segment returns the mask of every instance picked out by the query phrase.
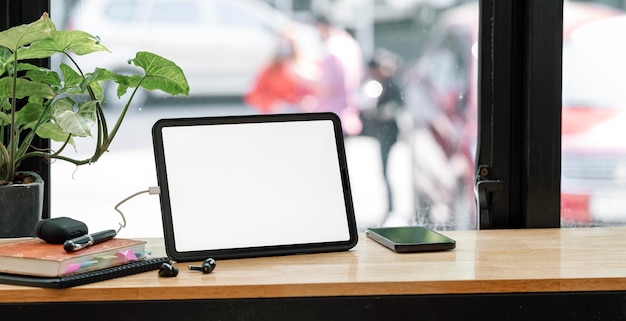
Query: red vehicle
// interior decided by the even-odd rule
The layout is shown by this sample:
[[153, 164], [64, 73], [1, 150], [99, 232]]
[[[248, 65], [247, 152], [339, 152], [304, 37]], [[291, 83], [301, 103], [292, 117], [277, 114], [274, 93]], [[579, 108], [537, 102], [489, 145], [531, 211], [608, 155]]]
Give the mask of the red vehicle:
[[[416, 222], [442, 229], [476, 229], [476, 213], [474, 195], [474, 157], [477, 133], [478, 3], [468, 3], [446, 11], [439, 18], [424, 53], [407, 74], [404, 90], [407, 109], [412, 115], [413, 127], [403, 136], [410, 141], [413, 151], [415, 196], [418, 203]], [[617, 116], [626, 109], [626, 98], [616, 100], [614, 105], [603, 104], [606, 93], [593, 90], [606, 84], [621, 84], [617, 80], [604, 78], [596, 70], [594, 78], [588, 78], [584, 72], [594, 69], [598, 59], [615, 67], [612, 74], [626, 75], [626, 65], [621, 61], [617, 62], [586, 55], [580, 49], [575, 57], [570, 47], [593, 49], [594, 53], [602, 55], [604, 50], [584, 43], [594, 38], [590, 30], [583, 40], [582, 33], [584, 25], [591, 27], [592, 22], [624, 15], [623, 11], [600, 4], [565, 1], [564, 6], [564, 60], [562, 216], [562, 226], [599, 224], [609, 217], [594, 214], [595, 209], [608, 206], [599, 204], [600, 198], [605, 202], [607, 197], [593, 196], [590, 187], [605, 186], [603, 179], [612, 181], [603, 190], [618, 195], [622, 194], [626, 206], [626, 189], [619, 191], [614, 184], [616, 172], [626, 180], [626, 143], [611, 149], [611, 156], [606, 155], [608, 148], [599, 148], [609, 141], [615, 142], [615, 133], [608, 137], [592, 136], [595, 129], [626, 117]], [[612, 162], [602, 177], [588, 169], [598, 169], [608, 162]], [[576, 86], [584, 86], [586, 96], [574, 101], [568, 94], [584, 92]], [[620, 42], [603, 36], [605, 46], [612, 42], [625, 48]], [[616, 34], [608, 28], [603, 35]], [[621, 173], [614, 163], [623, 165]], [[626, 211], [619, 219], [626, 221]], [[625, 50], [620, 52], [622, 60], [626, 55]], [[626, 122], [621, 130], [626, 135]], [[580, 29], [581, 37], [575, 32]]]
[[626, 206], [626, 142], [623, 138], [626, 134], [626, 98], [623, 93], [624, 79], [626, 75], [626, 46], [620, 41], [616, 41], [615, 35], [622, 35], [626, 30], [626, 15], [590, 23], [573, 31], [564, 44], [563, 69], [563, 91], [562, 162], [562, 224], [567, 225], [601, 225], [626, 223], [626, 214], [623, 210]]

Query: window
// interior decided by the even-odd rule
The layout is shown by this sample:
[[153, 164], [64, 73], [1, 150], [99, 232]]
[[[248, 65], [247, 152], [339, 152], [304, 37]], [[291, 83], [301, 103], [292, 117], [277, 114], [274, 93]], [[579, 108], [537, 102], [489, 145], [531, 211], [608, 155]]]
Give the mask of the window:
[[[598, 3], [570, 3], [564, 7], [564, 27], [563, 66], [562, 180], [561, 226], [621, 225], [626, 223], [626, 217], [621, 210], [624, 206], [626, 148], [619, 137], [623, 136], [622, 121], [626, 106], [622, 92], [622, 85], [626, 67], [622, 58], [625, 51], [624, 45], [613, 39], [625, 28], [624, 11], [620, 5], [610, 6]], [[585, 13], [585, 23], [581, 24], [579, 16], [583, 9]]]
[[[149, 129], [151, 123], [160, 117], [202, 116], [257, 112], [248, 106], [244, 106], [236, 99], [213, 99], [206, 101], [188, 98], [169, 101], [164, 103], [157, 98], [151, 96], [145, 106], [135, 108], [130, 112], [137, 117], [133, 124], [125, 123], [121, 134], [128, 135], [125, 139], [119, 138], [111, 147], [111, 152], [96, 164], [76, 169], [58, 163], [52, 164], [52, 216], [65, 215], [82, 219], [90, 223], [94, 230], [108, 227], [117, 223], [117, 215], [113, 209], [114, 205], [123, 198], [154, 183], [154, 172], [146, 164], [153, 164], [150, 152], [141, 154], [139, 144], [150, 144]], [[554, 87], [549, 78], [545, 79], [505, 76], [496, 83], [481, 86], [480, 97], [495, 97], [497, 111], [503, 113], [503, 123], [480, 120], [478, 148], [512, 146], [516, 150], [510, 155], [502, 157], [480, 153], [477, 157], [487, 157], [485, 163], [493, 166], [491, 173], [508, 172], [508, 177], [497, 175], [491, 177], [496, 179], [503, 178], [507, 183], [507, 197], [494, 192], [491, 198], [492, 213], [497, 216], [501, 213], [508, 217], [496, 225], [513, 227], [526, 226], [551, 225], [553, 221], [536, 223], [535, 213], [547, 203], [544, 198], [552, 199], [551, 190], [560, 179], [551, 173], [556, 166], [553, 155], [545, 155], [540, 152], [551, 149], [542, 146], [554, 146], [555, 136], [546, 122], [531, 122], [520, 116], [522, 112], [504, 108], [522, 96], [531, 100], [527, 105], [531, 107], [526, 115], [535, 120], [534, 101], [542, 101], [542, 106], [553, 106], [555, 97], [545, 93]], [[501, 2], [495, 7], [491, 1], [483, 1], [484, 11], [483, 21], [488, 21], [494, 10], [503, 10], [504, 16], [516, 18], [502, 24], [502, 20], [495, 20], [494, 34], [496, 46], [500, 46], [504, 39], [511, 39], [514, 44], [498, 47], [495, 53], [515, 53], [511, 56], [495, 54], [492, 67], [499, 71], [503, 69], [509, 70], [505, 74], [520, 72], [522, 59], [516, 55], [534, 55], [534, 61], [547, 54], [535, 49], [540, 47], [549, 53], [558, 52], [558, 46], [549, 45], [548, 36], [539, 37], [524, 44], [523, 36], [529, 33], [522, 24], [523, 20], [512, 13], [526, 12], [518, 9], [519, 4]], [[365, 212], [369, 209], [385, 209], [387, 200], [379, 160], [372, 140], [362, 139], [350, 143], [352, 150], [361, 152], [351, 167], [351, 178], [356, 194], [363, 192], [355, 202], [366, 201], [363, 205], [355, 204]], [[129, 220], [128, 232], [135, 236], [146, 236], [141, 230], [152, 230], [147, 235], [159, 235], [160, 221], [157, 198], [144, 196], [124, 205], [124, 210]], [[236, 96], [242, 92], [236, 85], [248, 82], [231, 80], [220, 76], [222, 86], [217, 90], [225, 96]], [[559, 26], [546, 18], [544, 14], [538, 14], [531, 28], [545, 27], [549, 30]], [[558, 6], [548, 1], [530, 6], [530, 11], [558, 12]], [[401, 207], [415, 209], [414, 195], [406, 195]], [[399, 147], [394, 155], [396, 164], [404, 164], [399, 156], [408, 151]], [[394, 179], [407, 177], [397, 167], [389, 168], [395, 174]], [[520, 92], [511, 93], [509, 89], [518, 86], [531, 95], [524, 95]], [[543, 70], [552, 70], [551, 60], [547, 58]], [[85, 190], [94, 191], [88, 196], [75, 197]], [[551, 206], [546, 212], [552, 221], [554, 212]], [[511, 128], [519, 133], [524, 131], [530, 135], [511, 134]], [[227, 59], [205, 59], [225, 62], [221, 66], [226, 67]], [[473, 191], [471, 182], [467, 182], [466, 191]], [[491, 52], [488, 47], [482, 47], [481, 53]], [[220, 87], [202, 85], [195, 88], [216, 88]], [[238, 58], [240, 62], [247, 63], [254, 60]], [[510, 214], [514, 208], [524, 209], [517, 213]], [[470, 99], [462, 93], [455, 98]], [[360, 176], [361, 173], [374, 173], [374, 176]], [[102, 37], [103, 44], [108, 44], [108, 37]], [[128, 172], [121, 170], [130, 166], [134, 169]], [[483, 74], [479, 80], [484, 83], [487, 78]], [[526, 153], [539, 156], [531, 159]], [[89, 1], [76, 2], [86, 6]], [[516, 46], [526, 46], [522, 52]], [[488, 110], [490, 104], [479, 107]], [[251, 51], [260, 57], [260, 51]], [[533, 174], [529, 179], [524, 173]], [[524, 156], [524, 161], [520, 162], [520, 156]], [[533, 128], [521, 128], [529, 125]], [[107, 111], [113, 113], [115, 109]], [[539, 173], [546, 175], [533, 175]]]
[[[477, 2], [468, 6], [463, 6], [450, 10], [442, 15], [443, 19], [426, 47], [424, 53], [410, 72], [404, 91], [406, 108], [412, 116], [413, 126], [411, 135], [407, 140], [411, 149], [415, 201], [417, 218], [416, 223], [423, 224], [439, 229], [474, 229], [476, 226], [473, 189], [473, 163], [476, 134], [476, 79], [477, 58], [472, 52], [472, 46], [476, 41], [478, 14]], [[474, 19], [465, 24], [445, 19], [446, 16], [452, 16], [458, 12], [463, 12]]]

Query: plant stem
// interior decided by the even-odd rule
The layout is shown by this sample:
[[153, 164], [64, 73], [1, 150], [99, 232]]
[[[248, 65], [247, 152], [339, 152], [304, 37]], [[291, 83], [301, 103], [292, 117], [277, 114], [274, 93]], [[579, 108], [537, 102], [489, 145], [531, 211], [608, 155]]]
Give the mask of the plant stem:
[[17, 47], [14, 51], [13, 73], [12, 78], [14, 91], [12, 92], [11, 107], [11, 123], [9, 126], [10, 135], [9, 133], [8, 160], [8, 167], [6, 176], [4, 180], [11, 181], [15, 175], [16, 170], [14, 161], [17, 147], [16, 139], [15, 141], [17, 128], [12, 124], [16, 124], [17, 95], [17, 90], [14, 89], [17, 88], [17, 80], [18, 58]]

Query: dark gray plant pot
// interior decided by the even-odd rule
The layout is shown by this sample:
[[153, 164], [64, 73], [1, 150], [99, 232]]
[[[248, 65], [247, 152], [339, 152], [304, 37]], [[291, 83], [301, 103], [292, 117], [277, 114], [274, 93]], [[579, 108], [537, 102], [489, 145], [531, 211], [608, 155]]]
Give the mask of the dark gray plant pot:
[[30, 236], [35, 236], [35, 226], [41, 218], [43, 207], [44, 183], [42, 178], [37, 173], [31, 172], [27, 173], [35, 177], [35, 182], [27, 184], [15, 184], [0, 186], [0, 238], [6, 238]]

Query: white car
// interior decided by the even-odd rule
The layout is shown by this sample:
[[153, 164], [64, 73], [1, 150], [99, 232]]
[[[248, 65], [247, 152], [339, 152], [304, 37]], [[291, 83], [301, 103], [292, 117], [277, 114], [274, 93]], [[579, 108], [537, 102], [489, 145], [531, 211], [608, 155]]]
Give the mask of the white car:
[[313, 26], [296, 22], [264, 2], [252, 0], [82, 0], [76, 4], [68, 20], [68, 29], [80, 29], [99, 37], [111, 53], [103, 53], [90, 57], [94, 63], [78, 57], [80, 65], [93, 66], [98, 65], [117, 72], [123, 72], [132, 66], [125, 63], [139, 50], [151, 51], [175, 62], [184, 70], [190, 85], [190, 96], [241, 96], [248, 90], [260, 69], [271, 60], [280, 37], [288, 30], [294, 33], [300, 52], [314, 59], [319, 54], [320, 40], [317, 31]]
[[465, 1], [466, 0], [371, 0], [367, 1], [359, 0], [335, 0], [325, 10], [332, 22], [347, 28], [359, 28], [368, 23], [386, 23], [400, 21], [412, 21], [426, 25], [433, 23], [437, 12], [451, 7]]

